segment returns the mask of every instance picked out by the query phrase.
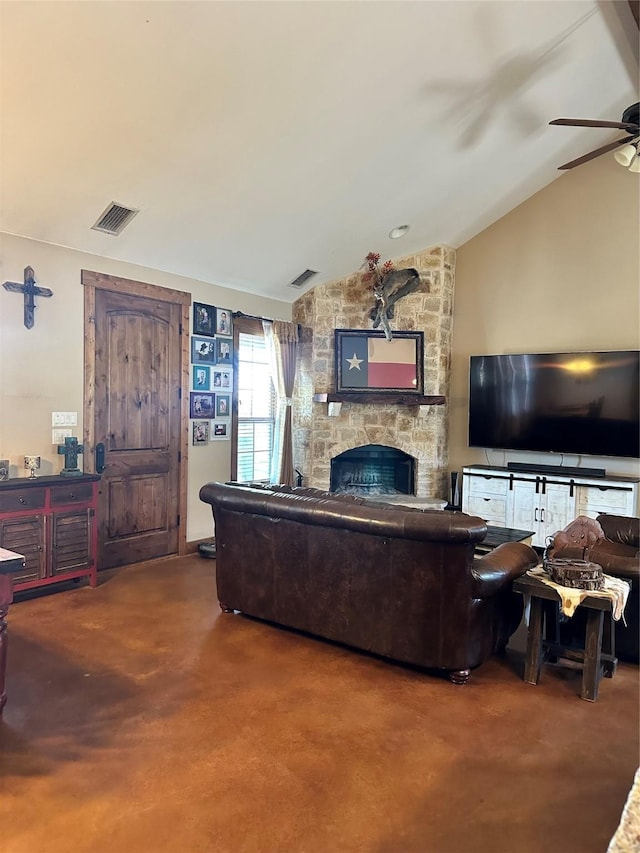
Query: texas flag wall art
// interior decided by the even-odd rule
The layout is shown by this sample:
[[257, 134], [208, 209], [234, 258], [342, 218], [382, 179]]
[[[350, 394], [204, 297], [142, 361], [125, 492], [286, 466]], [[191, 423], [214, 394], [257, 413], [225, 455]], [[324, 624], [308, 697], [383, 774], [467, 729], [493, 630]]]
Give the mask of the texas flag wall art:
[[368, 332], [353, 330], [336, 330], [336, 365], [338, 369], [338, 390], [347, 391], [398, 391], [423, 394], [422, 381], [423, 336], [421, 332], [394, 332], [392, 340], [388, 341], [382, 332]]

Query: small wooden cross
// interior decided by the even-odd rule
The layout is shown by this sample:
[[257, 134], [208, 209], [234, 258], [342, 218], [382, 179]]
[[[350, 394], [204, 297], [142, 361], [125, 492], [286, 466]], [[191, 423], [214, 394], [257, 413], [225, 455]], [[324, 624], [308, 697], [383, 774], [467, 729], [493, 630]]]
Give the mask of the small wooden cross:
[[13, 282], [4, 282], [3, 286], [6, 290], [14, 292], [21, 292], [24, 296], [24, 324], [27, 329], [33, 328], [34, 322], [35, 296], [51, 297], [53, 293], [51, 289], [36, 286], [34, 271], [32, 267], [28, 266], [24, 269], [24, 284]]

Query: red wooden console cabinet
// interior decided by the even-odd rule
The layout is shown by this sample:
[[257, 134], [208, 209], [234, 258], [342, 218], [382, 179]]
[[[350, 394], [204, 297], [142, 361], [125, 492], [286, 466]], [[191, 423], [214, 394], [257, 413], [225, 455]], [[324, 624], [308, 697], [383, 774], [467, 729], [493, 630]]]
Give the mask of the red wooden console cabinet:
[[95, 588], [97, 580], [97, 519], [96, 515], [99, 475], [84, 474], [76, 477], [49, 476], [13, 479], [0, 483], [0, 546], [25, 556], [25, 566], [9, 573], [14, 593], [86, 576], [91, 586]]

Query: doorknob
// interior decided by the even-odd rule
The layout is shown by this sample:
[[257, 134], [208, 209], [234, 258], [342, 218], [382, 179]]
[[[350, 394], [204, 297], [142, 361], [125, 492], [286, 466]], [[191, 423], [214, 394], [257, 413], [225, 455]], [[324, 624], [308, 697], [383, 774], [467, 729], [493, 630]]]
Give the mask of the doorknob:
[[95, 467], [96, 473], [101, 474], [105, 471], [105, 444], [101, 442], [96, 445], [95, 452]]

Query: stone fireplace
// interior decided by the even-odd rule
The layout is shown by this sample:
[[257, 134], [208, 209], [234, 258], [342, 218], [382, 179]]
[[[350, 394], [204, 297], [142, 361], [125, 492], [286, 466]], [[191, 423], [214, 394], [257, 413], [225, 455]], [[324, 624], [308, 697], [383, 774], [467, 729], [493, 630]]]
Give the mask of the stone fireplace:
[[[369, 446], [388, 448], [413, 461], [413, 470], [407, 481], [410, 494], [423, 498], [446, 498], [448, 491], [448, 406], [424, 406], [391, 402], [345, 402], [338, 404], [314, 401], [314, 396], [333, 393], [335, 389], [334, 362], [334, 329], [371, 329], [369, 313], [375, 303], [370, 284], [363, 282], [361, 272], [317, 287], [305, 294], [294, 304], [293, 318], [302, 328], [293, 407], [294, 465], [303, 475], [305, 485], [328, 490], [332, 485], [332, 461], [346, 452]], [[417, 290], [396, 303], [392, 330], [423, 331], [425, 340], [424, 395], [449, 395], [455, 260], [455, 253], [447, 247], [438, 246], [418, 254], [394, 260], [396, 268], [413, 267], [420, 272], [421, 284]], [[402, 492], [394, 482], [393, 489]]]

